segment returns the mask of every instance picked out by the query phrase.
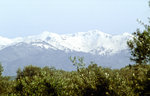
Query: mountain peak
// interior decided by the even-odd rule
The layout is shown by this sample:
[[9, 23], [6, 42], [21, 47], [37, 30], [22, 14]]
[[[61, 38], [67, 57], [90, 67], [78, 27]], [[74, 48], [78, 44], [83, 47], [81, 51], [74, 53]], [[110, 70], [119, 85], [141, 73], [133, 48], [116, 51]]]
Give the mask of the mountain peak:
[[[1, 43], [0, 41], [0, 45], [8, 45], [8, 46], [12, 44], [17, 44], [15, 43], [23, 42], [34, 45], [35, 46], [40, 46], [43, 48], [53, 48], [61, 50], [65, 50], [67, 49], [82, 52], [97, 54], [113, 53], [117, 52], [121, 50], [127, 49], [127, 46], [126, 41], [132, 36], [128, 33], [124, 33], [121, 35], [113, 35], [102, 32], [98, 30], [91, 30], [87, 32], [79, 32], [74, 34], [70, 34], [60, 35], [59, 34], [46, 31], [38, 35], [25, 37], [26, 38], [16, 38], [11, 40], [6, 38], [0, 37]], [[45, 42], [47, 43], [42, 43]], [[7, 43], [4, 43], [5, 42]], [[47, 47], [44, 47], [45, 46]]]

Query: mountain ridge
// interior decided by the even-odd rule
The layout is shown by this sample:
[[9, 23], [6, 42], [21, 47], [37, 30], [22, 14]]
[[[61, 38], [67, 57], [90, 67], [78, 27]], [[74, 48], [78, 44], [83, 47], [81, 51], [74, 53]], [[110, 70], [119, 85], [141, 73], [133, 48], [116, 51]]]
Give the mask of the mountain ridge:
[[132, 35], [128, 33], [124, 33], [120, 35], [113, 35], [102, 32], [98, 30], [91, 30], [93, 31], [84, 32], [80, 32], [73, 34], [61, 34], [61, 35], [54, 33], [46, 31], [38, 35], [36, 35], [25, 37], [18, 37], [13, 39], [9, 39], [4, 37], [0, 37], [1, 42], [0, 43], [0, 50], [12, 45], [14, 45], [18, 43], [22, 42], [34, 45], [42, 48], [47, 48], [45, 49], [51, 48], [57, 50], [57, 49], [66, 51], [71, 50], [69, 51], [74, 51], [90, 53], [94, 54], [105, 55], [105, 53], [113, 54], [122, 50], [128, 49], [127, 48], [127, 46], [126, 41], [130, 39], [132, 36]]
[[0, 43], [0, 62], [1, 62], [4, 69], [3, 75], [6, 75], [11, 76], [16, 75], [16, 72], [18, 68], [19, 68], [23, 69], [25, 66], [30, 65], [41, 67], [47, 66], [52, 67], [53, 65], [56, 69], [60, 69], [64, 70], [69, 71], [75, 70], [75, 67], [74, 67], [69, 59], [70, 56], [74, 56], [85, 57], [84, 61], [86, 62], [86, 66], [88, 66], [90, 61], [93, 61], [100, 66], [105, 67], [116, 68], [120, 68], [125, 66], [129, 64], [130, 63], [129, 56], [130, 56], [128, 48], [126, 42], [128, 40], [133, 36], [129, 33], [125, 33], [120, 35], [113, 35], [101, 32], [101, 31], [96, 30], [94, 31], [84, 32], [80, 32], [73, 34], [65, 34], [61, 35], [54, 33], [48, 32], [44, 32], [38, 35], [31, 36], [25, 37], [20, 37], [12, 39], [4, 38], [5, 37], [0, 37], [1, 42]]

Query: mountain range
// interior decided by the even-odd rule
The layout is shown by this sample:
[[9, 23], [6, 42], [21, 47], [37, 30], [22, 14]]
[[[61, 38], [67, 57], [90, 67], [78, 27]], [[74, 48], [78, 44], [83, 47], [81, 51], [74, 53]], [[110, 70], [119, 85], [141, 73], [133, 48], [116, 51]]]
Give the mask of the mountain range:
[[70, 62], [69, 57], [72, 56], [77, 56], [84, 57], [84, 61], [86, 62], [86, 66], [90, 65], [90, 61], [93, 61], [99, 65], [105, 67], [116, 68], [120, 68], [125, 66], [129, 64], [130, 62], [129, 58], [130, 54], [126, 43], [127, 41], [128, 40], [132, 38], [132, 35], [128, 33], [124, 33], [120, 35], [113, 35], [102, 32], [98, 30], [90, 30], [92, 31], [84, 32], [80, 32], [73, 34], [64, 34], [62, 35], [50, 32], [44, 32], [38, 35], [31, 36], [25, 37], [19, 37], [12, 39], [7, 38], [3, 37], [0, 36], [0, 60], [4, 69], [3, 75], [7, 75], [11, 76], [16, 75], [16, 72], [18, 68], [24, 69], [24, 66], [31, 65], [31, 64], [37, 66], [41, 67], [48, 66], [54, 67], [57, 69], [61, 69], [69, 71], [74, 70], [75, 70], [75, 66]]

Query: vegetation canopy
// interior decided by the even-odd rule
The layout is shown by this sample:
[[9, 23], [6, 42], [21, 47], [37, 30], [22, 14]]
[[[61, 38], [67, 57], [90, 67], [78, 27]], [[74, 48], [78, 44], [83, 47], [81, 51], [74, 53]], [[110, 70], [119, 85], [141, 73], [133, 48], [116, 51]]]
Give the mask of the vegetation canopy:
[[[149, 22], [149, 24], [145, 24], [141, 21], [138, 22], [143, 25], [145, 29], [142, 31], [139, 29], [137, 29], [137, 31], [133, 33], [133, 39], [128, 41], [127, 44], [129, 48], [131, 51], [131, 53], [132, 57], [130, 58], [133, 62], [134, 60], [136, 64], [150, 64], [150, 24], [149, 26], [150, 22], [150, 18], [148, 18]], [[150, 3], [149, 1], [149, 5], [150, 7]]]

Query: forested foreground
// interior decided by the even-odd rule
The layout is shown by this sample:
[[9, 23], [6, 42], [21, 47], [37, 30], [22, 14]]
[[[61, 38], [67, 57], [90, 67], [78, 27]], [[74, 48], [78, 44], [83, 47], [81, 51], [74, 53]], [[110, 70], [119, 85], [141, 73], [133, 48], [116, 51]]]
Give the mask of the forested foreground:
[[[56, 70], [55, 68], [51, 68], [47, 67], [42, 68], [34, 66], [31, 65], [26, 67], [22, 70], [19, 69], [17, 72], [17, 76], [15, 80], [10, 80], [10, 77], [2, 76], [0, 73], [0, 96], [8, 96], [6, 95], [13, 96], [150, 96], [150, 65], [130, 65], [120, 69], [116, 69], [104, 68], [100, 67], [93, 63], [86, 68], [80, 68], [75, 71], [69, 72], [61, 70]], [[1, 74], [2, 72], [2, 66], [1, 68]]]

